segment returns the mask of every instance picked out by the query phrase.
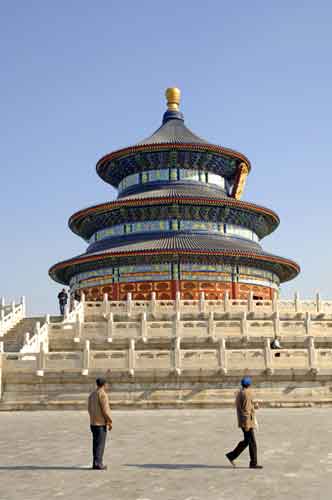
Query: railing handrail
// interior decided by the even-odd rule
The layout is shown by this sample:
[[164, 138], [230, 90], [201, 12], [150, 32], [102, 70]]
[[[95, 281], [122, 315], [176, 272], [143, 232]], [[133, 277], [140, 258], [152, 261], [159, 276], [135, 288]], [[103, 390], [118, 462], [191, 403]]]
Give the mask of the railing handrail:
[[43, 345], [45, 350], [48, 351], [49, 339], [48, 332], [49, 334], [49, 319], [47, 315], [45, 322], [41, 327], [37, 321], [35, 333], [31, 338], [27, 331], [24, 344], [19, 353], [36, 353], [40, 352], [41, 343]]
[[0, 315], [0, 337], [4, 335], [13, 327], [20, 321], [25, 317], [26, 312], [25, 301], [25, 297], [22, 297], [20, 302], [16, 305], [13, 301], [10, 306], [5, 304], [4, 299], [1, 300]]

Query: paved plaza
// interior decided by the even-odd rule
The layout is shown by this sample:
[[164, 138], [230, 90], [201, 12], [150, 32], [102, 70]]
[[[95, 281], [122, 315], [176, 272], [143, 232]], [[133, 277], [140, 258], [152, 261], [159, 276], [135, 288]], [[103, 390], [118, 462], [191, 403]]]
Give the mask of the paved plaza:
[[260, 428], [257, 435], [260, 460], [265, 468], [261, 471], [247, 469], [248, 456], [246, 451], [239, 461], [237, 469], [232, 469], [224, 457], [224, 453], [235, 445], [240, 436], [233, 410], [191, 410], [113, 411], [114, 430], [107, 444], [105, 460], [109, 467], [106, 472], [89, 470], [90, 458], [90, 437], [86, 412], [34, 412], [0, 413], [0, 475], [1, 479], [0, 500], [58, 499], [161, 500], [243, 500], [276, 499], [327, 500], [331, 498], [332, 475], [332, 409], [292, 409], [270, 410], [262, 409], [259, 413]]

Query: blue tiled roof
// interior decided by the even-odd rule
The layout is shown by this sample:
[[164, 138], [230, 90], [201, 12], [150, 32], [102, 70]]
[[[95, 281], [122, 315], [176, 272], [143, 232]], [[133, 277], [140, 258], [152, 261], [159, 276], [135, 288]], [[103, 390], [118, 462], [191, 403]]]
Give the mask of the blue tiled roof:
[[192, 132], [186, 127], [182, 118], [171, 118], [164, 122], [161, 127], [154, 132], [151, 136], [137, 143], [137, 145], [146, 145], [166, 143], [170, 144], [174, 143], [179, 144], [209, 144], [209, 142], [201, 138]]

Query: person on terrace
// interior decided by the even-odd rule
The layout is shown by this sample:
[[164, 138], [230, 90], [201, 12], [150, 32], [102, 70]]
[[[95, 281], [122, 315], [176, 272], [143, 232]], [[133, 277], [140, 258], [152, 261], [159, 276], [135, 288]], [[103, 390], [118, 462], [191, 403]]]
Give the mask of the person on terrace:
[[61, 292], [58, 294], [58, 298], [60, 310], [60, 313], [63, 317], [65, 313], [65, 308], [67, 304], [68, 300], [68, 295], [64, 287]]
[[281, 349], [281, 345], [279, 340], [277, 337], [273, 339], [270, 345], [271, 349]]

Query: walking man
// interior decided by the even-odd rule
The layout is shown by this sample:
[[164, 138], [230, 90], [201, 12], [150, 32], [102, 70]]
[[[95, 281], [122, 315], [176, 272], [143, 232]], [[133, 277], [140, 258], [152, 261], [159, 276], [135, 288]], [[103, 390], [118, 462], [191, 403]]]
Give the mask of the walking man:
[[61, 289], [63, 290], [58, 294], [58, 298], [60, 310], [60, 313], [63, 317], [65, 313], [65, 308], [67, 304], [68, 299], [68, 295], [65, 289]]
[[257, 464], [257, 448], [254, 431], [255, 423], [255, 405], [254, 403], [251, 389], [252, 381], [250, 377], [244, 377], [241, 381], [241, 388], [237, 394], [236, 399], [236, 405], [238, 422], [238, 426], [242, 429], [244, 436], [243, 441], [240, 441], [234, 450], [226, 454], [227, 458], [235, 468], [235, 464], [234, 462], [241, 453], [249, 446], [250, 462], [249, 467], [255, 469], [262, 469], [263, 467]]
[[90, 427], [93, 439], [93, 462], [92, 469], [99, 470], [106, 470], [107, 466], [103, 464], [103, 458], [106, 440], [107, 430], [112, 430], [112, 421], [109, 404], [109, 400], [106, 391], [106, 380], [103, 378], [97, 378], [96, 381], [97, 388], [90, 395], [88, 401], [88, 410], [90, 418]]

